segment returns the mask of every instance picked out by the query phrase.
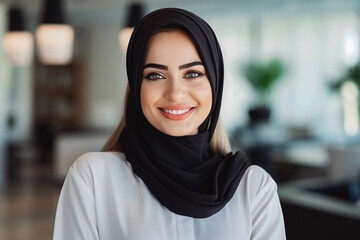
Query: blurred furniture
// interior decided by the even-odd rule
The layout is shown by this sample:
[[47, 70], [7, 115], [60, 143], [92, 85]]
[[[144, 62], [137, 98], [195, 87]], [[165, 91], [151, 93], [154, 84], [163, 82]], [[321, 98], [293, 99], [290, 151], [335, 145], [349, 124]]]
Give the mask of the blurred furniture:
[[84, 113], [84, 86], [83, 67], [81, 62], [73, 62], [66, 65], [44, 65], [40, 63], [36, 63], [35, 70], [35, 84], [34, 89], [35, 103], [35, 124], [46, 122], [55, 127], [59, 128], [78, 127], [82, 125]]
[[348, 181], [336, 180], [326, 177], [321, 178], [301, 180], [280, 185], [278, 190], [283, 212], [286, 228], [287, 240], [317, 240], [321, 239], [334, 240], [342, 239], [351, 240], [355, 240], [360, 239], [360, 210], [359, 206], [360, 202], [360, 179], [353, 181]]
[[360, 176], [360, 145], [356, 144], [348, 144], [350, 145], [338, 146], [332, 146], [328, 148], [328, 152], [329, 160], [328, 168], [329, 176], [336, 179], [351, 178], [356, 178]]
[[110, 136], [111, 132], [104, 130], [94, 130], [84, 129], [84, 130], [65, 132], [57, 134], [55, 140], [54, 145], [54, 177], [57, 182], [61, 182], [64, 180], [69, 169], [76, 159], [80, 157], [83, 154], [87, 152], [101, 151], [102, 146], [104, 145]]
[[32, 141], [27, 141], [10, 141], [6, 144], [6, 148], [5, 155], [6, 163], [5, 167], [6, 169], [5, 174], [6, 182], [11, 183], [21, 181], [21, 172], [24, 165], [34, 163], [39, 157], [38, 150]]
[[254, 123], [250, 122], [249, 124], [243, 127], [236, 128], [231, 135], [233, 150], [240, 150], [244, 152], [253, 165], [257, 165], [261, 167], [267, 171], [274, 179], [277, 179], [277, 173], [273, 167], [273, 153], [283, 146], [284, 140], [285, 142], [284, 130], [274, 124], [267, 122], [260, 122]]
[[326, 144], [312, 136], [308, 129], [302, 128], [287, 128], [271, 123], [262, 124], [251, 124], [245, 127], [236, 129], [232, 134], [232, 144], [234, 150], [242, 150], [253, 164], [260, 166], [268, 172], [277, 183], [307, 178], [323, 176], [327, 174], [327, 159]]
[[328, 163], [327, 148], [326, 144], [316, 140], [308, 140], [304, 141], [295, 141], [289, 142], [276, 150], [273, 155], [273, 160], [274, 170], [277, 174], [277, 182], [280, 183], [297, 180], [303, 179], [320, 177], [328, 175]]
[[54, 135], [64, 130], [75, 129], [82, 127], [84, 115], [84, 91], [85, 85], [83, 73], [83, 64], [78, 60], [66, 65], [44, 65], [40, 63], [35, 63], [34, 92], [34, 137], [41, 151], [41, 162], [51, 161], [54, 144]]

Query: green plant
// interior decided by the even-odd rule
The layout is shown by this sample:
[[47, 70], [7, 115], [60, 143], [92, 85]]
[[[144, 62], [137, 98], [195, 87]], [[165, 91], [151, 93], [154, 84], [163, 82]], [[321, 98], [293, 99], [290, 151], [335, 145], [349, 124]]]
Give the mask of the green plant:
[[16, 119], [13, 113], [10, 113], [6, 120], [6, 124], [8, 128], [10, 131], [13, 130], [14, 126], [15, 128], [16, 123]]
[[281, 61], [277, 59], [274, 59], [264, 63], [251, 61], [242, 68], [243, 73], [246, 78], [253, 87], [259, 96], [261, 103], [265, 105], [267, 98], [273, 87], [280, 77], [284, 72], [284, 67]]
[[345, 82], [350, 80], [354, 82], [360, 90], [360, 62], [358, 62], [358, 63], [348, 68], [344, 71], [340, 77], [332, 81], [329, 86], [331, 90], [335, 91], [339, 91], [341, 87]]

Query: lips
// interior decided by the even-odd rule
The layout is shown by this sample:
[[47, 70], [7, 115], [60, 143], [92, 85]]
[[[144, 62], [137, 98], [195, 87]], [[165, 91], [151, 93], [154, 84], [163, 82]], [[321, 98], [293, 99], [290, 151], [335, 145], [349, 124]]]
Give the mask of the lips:
[[172, 120], [183, 120], [190, 116], [193, 111], [194, 111], [195, 107], [183, 106], [172, 106], [170, 107], [164, 107], [158, 108], [163, 115], [164, 116], [169, 119]]

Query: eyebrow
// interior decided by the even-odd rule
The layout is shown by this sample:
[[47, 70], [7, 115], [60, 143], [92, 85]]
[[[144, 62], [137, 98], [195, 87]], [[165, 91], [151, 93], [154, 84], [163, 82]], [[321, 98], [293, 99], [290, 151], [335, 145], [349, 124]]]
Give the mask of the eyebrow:
[[164, 65], [152, 63], [148, 63], [150, 64], [146, 64], [143, 68], [143, 69], [148, 68], [156, 68], [166, 70], [168, 70], [168, 67]]
[[[146, 64], [143, 68], [143, 69], [148, 68], [156, 68], [166, 70], [168, 70], [168, 66], [167, 66], [160, 64], [152, 63], [148, 63], [150, 64]], [[195, 62], [192, 62], [185, 64], [179, 66], [179, 70], [180, 70], [192, 67], [193, 66], [199, 65], [203, 65], [202, 62], [198, 61], [193, 61]]]
[[196, 62], [193, 62], [182, 65], [179, 66], [179, 70], [192, 67], [193, 66], [199, 65], [203, 65], [202, 62], [198, 61], [194, 61]]

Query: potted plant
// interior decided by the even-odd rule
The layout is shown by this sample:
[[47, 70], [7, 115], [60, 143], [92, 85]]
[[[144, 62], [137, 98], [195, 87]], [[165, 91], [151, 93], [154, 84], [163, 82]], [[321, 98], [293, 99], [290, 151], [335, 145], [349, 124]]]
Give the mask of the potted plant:
[[360, 62], [358, 62], [358, 63], [350, 67], [343, 72], [341, 76], [330, 83], [330, 88], [335, 91], [339, 91], [345, 82], [349, 81], [353, 81], [360, 90]]
[[268, 104], [268, 98], [271, 91], [280, 78], [284, 71], [284, 67], [281, 61], [277, 59], [273, 59], [265, 63], [259, 62], [251, 61], [242, 68], [242, 71], [245, 77], [253, 88], [257, 94], [258, 100], [254, 106], [249, 109], [249, 116], [252, 123], [256, 123], [265, 122], [269, 120], [271, 114], [269, 105]]

